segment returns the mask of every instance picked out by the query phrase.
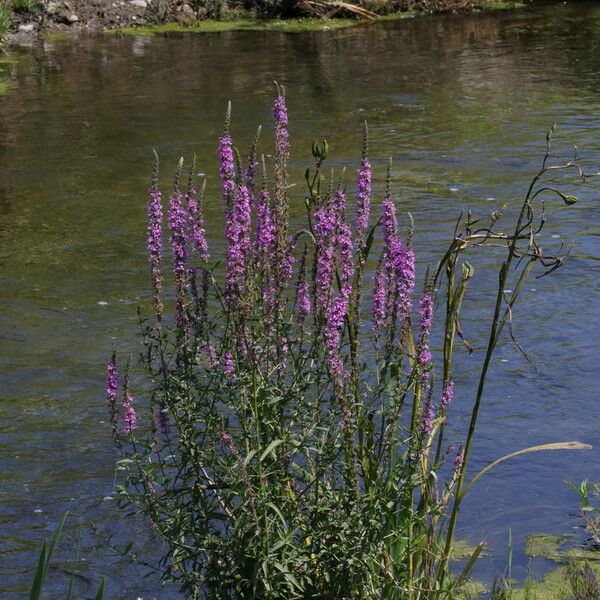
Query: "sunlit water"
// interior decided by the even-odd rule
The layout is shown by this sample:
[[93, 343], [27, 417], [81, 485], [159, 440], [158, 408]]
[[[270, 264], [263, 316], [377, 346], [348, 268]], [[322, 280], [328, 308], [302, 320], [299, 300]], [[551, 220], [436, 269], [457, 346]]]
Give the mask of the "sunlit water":
[[[175, 591], [161, 589], [146, 569], [119, 558], [104, 542], [110, 534], [115, 547], [138, 539], [141, 559], [154, 555], [144, 524], [125, 519], [111, 498], [115, 465], [103, 399], [104, 366], [113, 343], [125, 354], [136, 352], [136, 307], [147, 300], [148, 281], [145, 254], [145, 195], [153, 146], [160, 152], [167, 180], [179, 155], [198, 154], [199, 171], [207, 172], [209, 233], [216, 252], [222, 238], [221, 204], [216, 189], [215, 146], [227, 100], [234, 104], [232, 127], [239, 147], [246, 148], [258, 123], [269, 124], [274, 79], [287, 86], [293, 139], [293, 214], [302, 214], [302, 168], [308, 164], [311, 139], [328, 137], [335, 167], [347, 166], [350, 181], [360, 149], [360, 122], [368, 120], [379, 199], [388, 155], [394, 156], [394, 191], [400, 208], [414, 213], [420, 270], [438, 254], [461, 209], [485, 215], [504, 203], [516, 206], [541, 158], [546, 127], [559, 122], [556, 150], [564, 159], [575, 142], [589, 171], [600, 165], [600, 8], [593, 3], [555, 4], [525, 12], [463, 17], [437, 17], [329, 32], [297, 34], [232, 33], [148, 38], [100, 38], [38, 45], [12, 68], [13, 90], [0, 101], [0, 397], [0, 596], [23, 598], [41, 542], [68, 508], [71, 527], [49, 590], [65, 589], [67, 558], [74, 554], [78, 523], [82, 523], [78, 585], [80, 597], [90, 597], [100, 574], [109, 574], [108, 598], [177, 598]], [[550, 441], [575, 440], [600, 444], [598, 409], [600, 330], [599, 324], [600, 220], [598, 183], [579, 188], [566, 186], [582, 198], [576, 207], [548, 206], [548, 223], [540, 239], [544, 245], [572, 245], [567, 266], [550, 277], [531, 281], [515, 317], [515, 330], [540, 372], [533, 370], [507, 339], [496, 355], [475, 446], [473, 469], [517, 448]], [[600, 478], [598, 450], [586, 452], [530, 455], [504, 464], [478, 483], [464, 505], [459, 536], [488, 541], [491, 554], [480, 565], [478, 576], [489, 580], [506, 566], [508, 530], [512, 528], [515, 574], [522, 577], [527, 560], [522, 551], [528, 533], [574, 531], [578, 499], [563, 481]], [[462, 329], [477, 347], [473, 357], [461, 352], [457, 399], [451, 411], [457, 443], [470, 409], [494, 280], [492, 255], [480, 261]], [[264, 143], [268, 153], [271, 129], [266, 128]]]

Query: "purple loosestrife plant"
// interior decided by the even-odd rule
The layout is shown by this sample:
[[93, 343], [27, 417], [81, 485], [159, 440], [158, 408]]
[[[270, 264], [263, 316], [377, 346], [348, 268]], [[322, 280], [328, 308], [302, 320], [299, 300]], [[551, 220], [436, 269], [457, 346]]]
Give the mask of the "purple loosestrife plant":
[[[289, 123], [283, 88], [279, 88], [273, 108], [275, 143], [272, 164], [262, 161], [262, 189], [254, 190], [258, 148], [253, 145], [247, 169], [237, 168], [228, 110], [224, 134], [218, 139], [218, 162], [225, 219], [225, 251], [213, 247], [209, 260], [201, 202], [192, 175], [186, 199], [179, 189], [180, 163], [168, 208], [176, 319], [163, 319], [161, 328], [141, 322], [145, 348], [140, 360], [147, 377], [134, 405], [126, 376], [121, 430], [117, 432], [127, 471], [120, 487], [123, 501], [138, 507], [148, 516], [166, 551], [160, 563], [164, 580], [177, 582], [183, 595], [193, 599], [448, 600], [458, 595], [470, 573], [457, 576], [451, 565], [452, 547], [461, 500], [479, 476], [468, 473], [469, 457], [492, 355], [531, 268], [538, 264], [552, 271], [564, 258], [543, 253], [534, 234], [541, 226], [537, 197], [553, 192], [541, 180], [549, 169], [555, 174], [576, 164], [549, 166], [549, 151], [521, 205], [514, 227], [497, 228], [498, 219], [460, 218], [445, 253], [425, 280], [425, 291], [415, 308], [416, 274], [410, 215], [397, 215], [390, 173], [381, 202], [371, 188], [371, 170], [365, 147], [358, 167], [356, 215], [347, 216], [344, 174], [327, 179], [322, 172], [330, 147], [324, 139], [312, 144], [314, 166], [304, 171], [308, 194], [296, 198], [296, 187], [288, 187]], [[454, 389], [453, 359], [462, 303], [474, 271], [466, 259], [483, 247], [502, 253], [493, 318], [468, 430], [453, 429], [460, 452], [447, 452], [445, 420]], [[155, 173], [148, 208], [148, 246], [153, 294], [161, 290], [161, 197]], [[118, 383], [115, 357], [107, 370], [107, 400], [114, 425]], [[307, 207], [304, 222], [288, 222], [289, 201]], [[371, 303], [361, 300], [362, 272], [370, 289]], [[378, 203], [379, 222], [369, 225], [370, 203]], [[461, 386], [461, 402], [467, 402], [472, 390]]]

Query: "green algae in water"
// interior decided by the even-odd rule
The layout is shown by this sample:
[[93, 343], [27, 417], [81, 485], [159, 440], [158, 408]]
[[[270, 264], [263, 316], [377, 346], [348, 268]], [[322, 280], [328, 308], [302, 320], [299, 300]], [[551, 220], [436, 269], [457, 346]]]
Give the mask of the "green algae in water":
[[562, 564], [536, 580], [530, 581], [526, 587], [513, 590], [511, 600], [570, 600], [574, 597], [568, 575], [568, 567], [563, 563], [568, 563], [573, 560], [583, 562], [589, 567], [596, 578], [600, 578], [600, 552], [582, 547], [570, 546], [576, 537], [574, 534], [555, 535], [551, 534], [536, 534], [527, 537], [525, 554], [533, 558], [541, 558]]
[[565, 547], [567, 544], [572, 543], [576, 536], [572, 534], [554, 535], [548, 534], [529, 535], [526, 542], [526, 554], [531, 557], [538, 557], [559, 563], [566, 563], [573, 559], [598, 562], [600, 561], [600, 551], [578, 546]]
[[[463, 538], [459, 540], [454, 540], [452, 545], [451, 558], [456, 561], [469, 559], [473, 554], [477, 548], [478, 544], [472, 544]], [[481, 554], [485, 554], [485, 550]]]

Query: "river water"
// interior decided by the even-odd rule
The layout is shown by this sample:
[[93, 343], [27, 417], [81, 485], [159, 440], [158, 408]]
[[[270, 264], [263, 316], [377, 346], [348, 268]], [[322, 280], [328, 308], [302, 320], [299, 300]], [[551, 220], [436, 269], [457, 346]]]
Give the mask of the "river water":
[[[21, 59], [9, 67], [13, 87], [0, 103], [0, 596], [24, 598], [40, 543], [67, 510], [71, 511], [65, 548], [52, 572], [48, 597], [60, 597], [80, 525], [78, 597], [90, 597], [100, 574], [109, 574], [107, 598], [177, 598], [174, 590], [160, 588], [144, 567], [119, 558], [105, 542], [121, 547], [132, 538], [141, 544], [140, 558], [152, 557], [155, 543], [135, 520], [126, 520], [112, 498], [115, 456], [105, 418], [103, 394], [104, 366], [113, 343], [125, 353], [136, 353], [136, 307], [147, 302], [148, 281], [145, 254], [145, 189], [149, 180], [152, 148], [158, 149], [168, 174], [180, 155], [198, 154], [199, 170], [207, 174], [209, 235], [216, 250], [222, 238], [222, 219], [216, 184], [215, 148], [227, 99], [233, 102], [232, 128], [240, 147], [246, 148], [258, 123], [264, 123], [267, 140], [274, 79], [287, 86], [293, 148], [293, 214], [301, 214], [303, 167], [309, 163], [311, 139], [325, 136], [331, 141], [333, 166], [354, 169], [360, 150], [360, 122], [369, 121], [376, 188], [380, 199], [387, 156], [394, 157], [394, 192], [400, 208], [416, 217], [416, 248], [422, 265], [434, 260], [462, 208], [485, 215], [504, 203], [515, 208], [543, 154], [546, 128], [558, 122], [557, 156], [565, 159], [575, 142], [589, 171], [600, 165], [600, 8], [595, 2], [546, 5], [514, 13], [432, 17], [335, 31], [293, 34], [247, 32], [143, 38], [101, 37], [41, 44], [21, 51]], [[474, 451], [473, 469], [522, 446], [569, 439], [599, 445], [600, 317], [600, 185], [567, 180], [566, 189], [579, 195], [581, 203], [567, 209], [550, 201], [541, 243], [572, 247], [566, 266], [550, 277], [532, 280], [515, 315], [515, 330], [538, 369], [533, 369], [507, 339], [496, 354]], [[577, 531], [577, 497], [563, 482], [600, 478], [598, 449], [585, 452], [529, 455], [500, 466], [476, 486], [463, 507], [460, 536], [489, 542], [489, 552], [477, 574], [488, 581], [506, 567], [508, 531], [512, 530], [515, 576], [524, 576], [524, 539], [529, 533]], [[461, 352], [457, 399], [451, 413], [457, 442], [471, 406], [473, 378], [482, 360], [481, 346], [494, 280], [491, 257], [481, 260], [463, 328], [477, 349], [471, 358]]]

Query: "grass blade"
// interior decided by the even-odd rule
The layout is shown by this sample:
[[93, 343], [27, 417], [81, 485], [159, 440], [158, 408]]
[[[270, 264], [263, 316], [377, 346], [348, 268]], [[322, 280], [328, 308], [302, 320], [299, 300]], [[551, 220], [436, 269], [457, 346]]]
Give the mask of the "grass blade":
[[40, 600], [41, 596], [42, 588], [45, 576], [45, 570], [47, 550], [47, 540], [44, 541], [39, 557], [34, 580], [29, 596], [29, 600]]
[[569, 442], [560, 442], [538, 445], [526, 448], [506, 455], [496, 460], [489, 464], [476, 474], [465, 488], [461, 495], [461, 498], [465, 496], [473, 485], [480, 477], [499, 464], [509, 459], [520, 455], [539, 451], [562, 450], [575, 450], [592, 449], [591, 445], [575, 441]]

